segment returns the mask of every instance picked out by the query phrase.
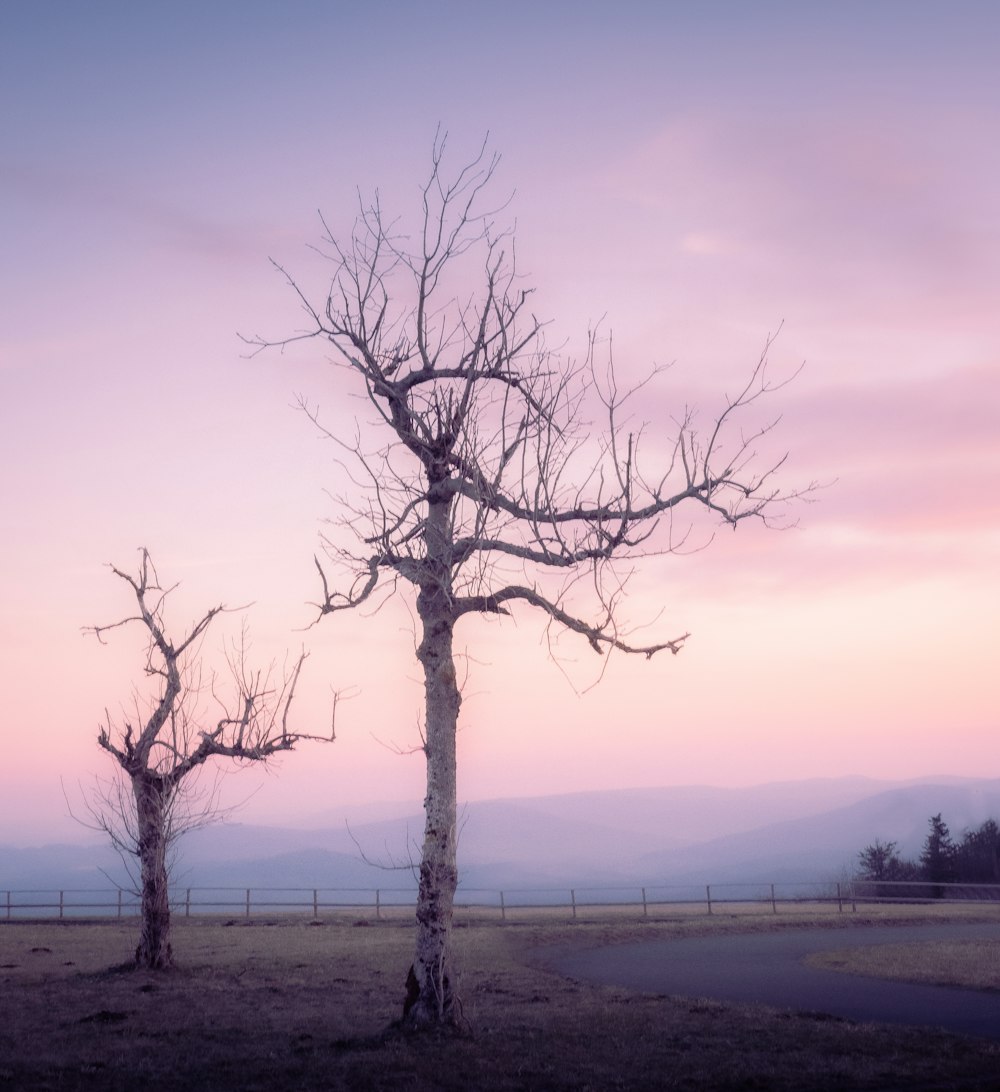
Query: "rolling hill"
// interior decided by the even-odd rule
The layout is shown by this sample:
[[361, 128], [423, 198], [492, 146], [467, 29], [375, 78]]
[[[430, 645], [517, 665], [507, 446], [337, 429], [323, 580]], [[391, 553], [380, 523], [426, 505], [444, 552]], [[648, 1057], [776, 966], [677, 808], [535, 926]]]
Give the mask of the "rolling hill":
[[[544, 797], [473, 802], [461, 809], [459, 854], [463, 888], [578, 886], [627, 883], [662, 884], [832, 880], [851, 872], [859, 850], [877, 838], [897, 841], [904, 856], [918, 856], [931, 814], [942, 813], [955, 836], [991, 816], [1000, 817], [1000, 780], [948, 779], [901, 783], [850, 778], [781, 783], [734, 789], [691, 787], [593, 792]], [[406, 888], [413, 885], [411, 862], [418, 859], [422, 825], [419, 813], [306, 828], [222, 823], [192, 832], [179, 842], [173, 877], [177, 886], [208, 887]], [[99, 843], [85, 846], [43, 846], [29, 849], [0, 846], [0, 890], [104, 887], [126, 879], [121, 863], [111, 849]]]

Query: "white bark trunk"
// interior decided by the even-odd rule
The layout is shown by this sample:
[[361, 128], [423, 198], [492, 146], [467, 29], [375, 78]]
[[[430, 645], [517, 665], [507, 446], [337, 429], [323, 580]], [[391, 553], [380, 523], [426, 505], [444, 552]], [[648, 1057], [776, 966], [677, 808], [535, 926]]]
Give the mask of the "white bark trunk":
[[140, 937], [135, 956], [136, 966], [148, 969], [166, 969], [172, 964], [172, 951], [170, 941], [170, 916], [166, 859], [168, 837], [164, 790], [159, 780], [140, 773], [132, 781], [137, 810], [141, 880], [141, 914]]
[[430, 504], [427, 539], [429, 560], [442, 562], [436, 567], [439, 579], [422, 585], [417, 604], [423, 632], [417, 655], [424, 668], [425, 694], [425, 749], [427, 768], [427, 793], [425, 799], [425, 829], [419, 879], [416, 918], [417, 933], [414, 961], [408, 979], [403, 1022], [413, 1027], [457, 1023], [458, 1013], [449, 949], [455, 891], [457, 886], [456, 833], [457, 801], [456, 752], [457, 725], [461, 698], [456, 676], [453, 652], [454, 615], [447, 559], [449, 504]]

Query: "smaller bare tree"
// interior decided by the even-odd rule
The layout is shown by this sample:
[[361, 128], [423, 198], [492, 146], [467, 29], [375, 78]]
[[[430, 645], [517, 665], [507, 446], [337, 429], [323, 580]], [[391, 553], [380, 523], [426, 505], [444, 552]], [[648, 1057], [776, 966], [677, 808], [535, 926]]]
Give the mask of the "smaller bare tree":
[[117, 848], [137, 858], [141, 903], [141, 930], [134, 963], [141, 968], [160, 969], [171, 965], [168, 851], [181, 833], [218, 815], [214, 792], [193, 803], [193, 776], [213, 756], [242, 762], [265, 762], [279, 752], [291, 750], [301, 739], [334, 739], [290, 731], [287, 721], [306, 653], [301, 653], [289, 670], [279, 673], [273, 664], [264, 670], [248, 667], [246, 631], [226, 652], [229, 677], [224, 687], [214, 672], [205, 677], [201, 657], [202, 639], [216, 616], [228, 610], [223, 604], [207, 610], [176, 645], [166, 634], [163, 603], [173, 587], [162, 588], [148, 551], [142, 547], [138, 571], [134, 576], [111, 565], [113, 573], [131, 587], [139, 611], [108, 625], [85, 627], [103, 643], [109, 630], [136, 625], [145, 628], [147, 641], [144, 675], [153, 682], [153, 694], [134, 697], [134, 719], [126, 715], [116, 724], [108, 712], [98, 734], [98, 744], [118, 762], [119, 778], [103, 784], [91, 805], [99, 826], [110, 835]]

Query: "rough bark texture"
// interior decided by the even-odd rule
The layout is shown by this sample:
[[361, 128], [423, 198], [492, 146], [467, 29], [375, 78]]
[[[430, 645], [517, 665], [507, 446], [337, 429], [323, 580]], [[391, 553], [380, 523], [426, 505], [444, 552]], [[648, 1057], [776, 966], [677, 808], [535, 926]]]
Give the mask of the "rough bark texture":
[[140, 937], [135, 956], [136, 967], [156, 970], [168, 968], [172, 962], [172, 951], [170, 941], [170, 916], [166, 854], [169, 842], [168, 817], [166, 813], [166, 795], [160, 778], [144, 773], [133, 775], [132, 784], [135, 798], [139, 837], [138, 841], [141, 877], [141, 914]]
[[457, 1023], [457, 998], [448, 957], [454, 898], [458, 879], [456, 852], [457, 796], [456, 736], [461, 700], [453, 656], [454, 617], [448, 565], [442, 563], [448, 551], [447, 534], [450, 504], [438, 502], [429, 506], [427, 567], [430, 575], [418, 594], [417, 607], [423, 630], [417, 653], [425, 675], [425, 750], [427, 774], [424, 839], [420, 869], [416, 916], [417, 932], [414, 961], [408, 980], [403, 1022], [412, 1027]]

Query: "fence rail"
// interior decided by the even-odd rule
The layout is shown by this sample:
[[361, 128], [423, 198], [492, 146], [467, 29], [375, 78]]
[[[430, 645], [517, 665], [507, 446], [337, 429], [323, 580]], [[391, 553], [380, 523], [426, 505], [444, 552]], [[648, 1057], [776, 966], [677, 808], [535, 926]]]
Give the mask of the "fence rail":
[[[548, 911], [567, 914], [573, 919], [603, 911], [633, 911], [640, 917], [669, 912], [708, 913], [779, 913], [779, 907], [837, 907], [838, 911], [856, 910], [858, 903], [1000, 902], [1000, 884], [939, 884], [858, 880], [838, 883], [726, 883], [703, 885], [668, 885], [498, 889], [459, 887], [455, 902], [458, 914], [485, 914], [503, 922], [535, 912]], [[170, 901], [173, 914], [188, 917], [211, 915], [238, 916], [250, 920], [253, 916], [299, 914], [362, 913], [381, 919], [415, 907], [414, 888], [344, 889], [330, 888], [192, 887], [172, 889]], [[140, 898], [133, 891], [114, 889], [0, 890], [0, 921], [88, 919], [117, 920], [139, 916]]]
[[957, 902], [981, 901], [1000, 902], [1000, 884], [962, 882], [958, 883], [933, 883], [925, 880], [915, 881], [858, 880], [853, 881], [851, 885], [857, 899], [862, 901], [897, 902], [901, 903], [934, 901]]

